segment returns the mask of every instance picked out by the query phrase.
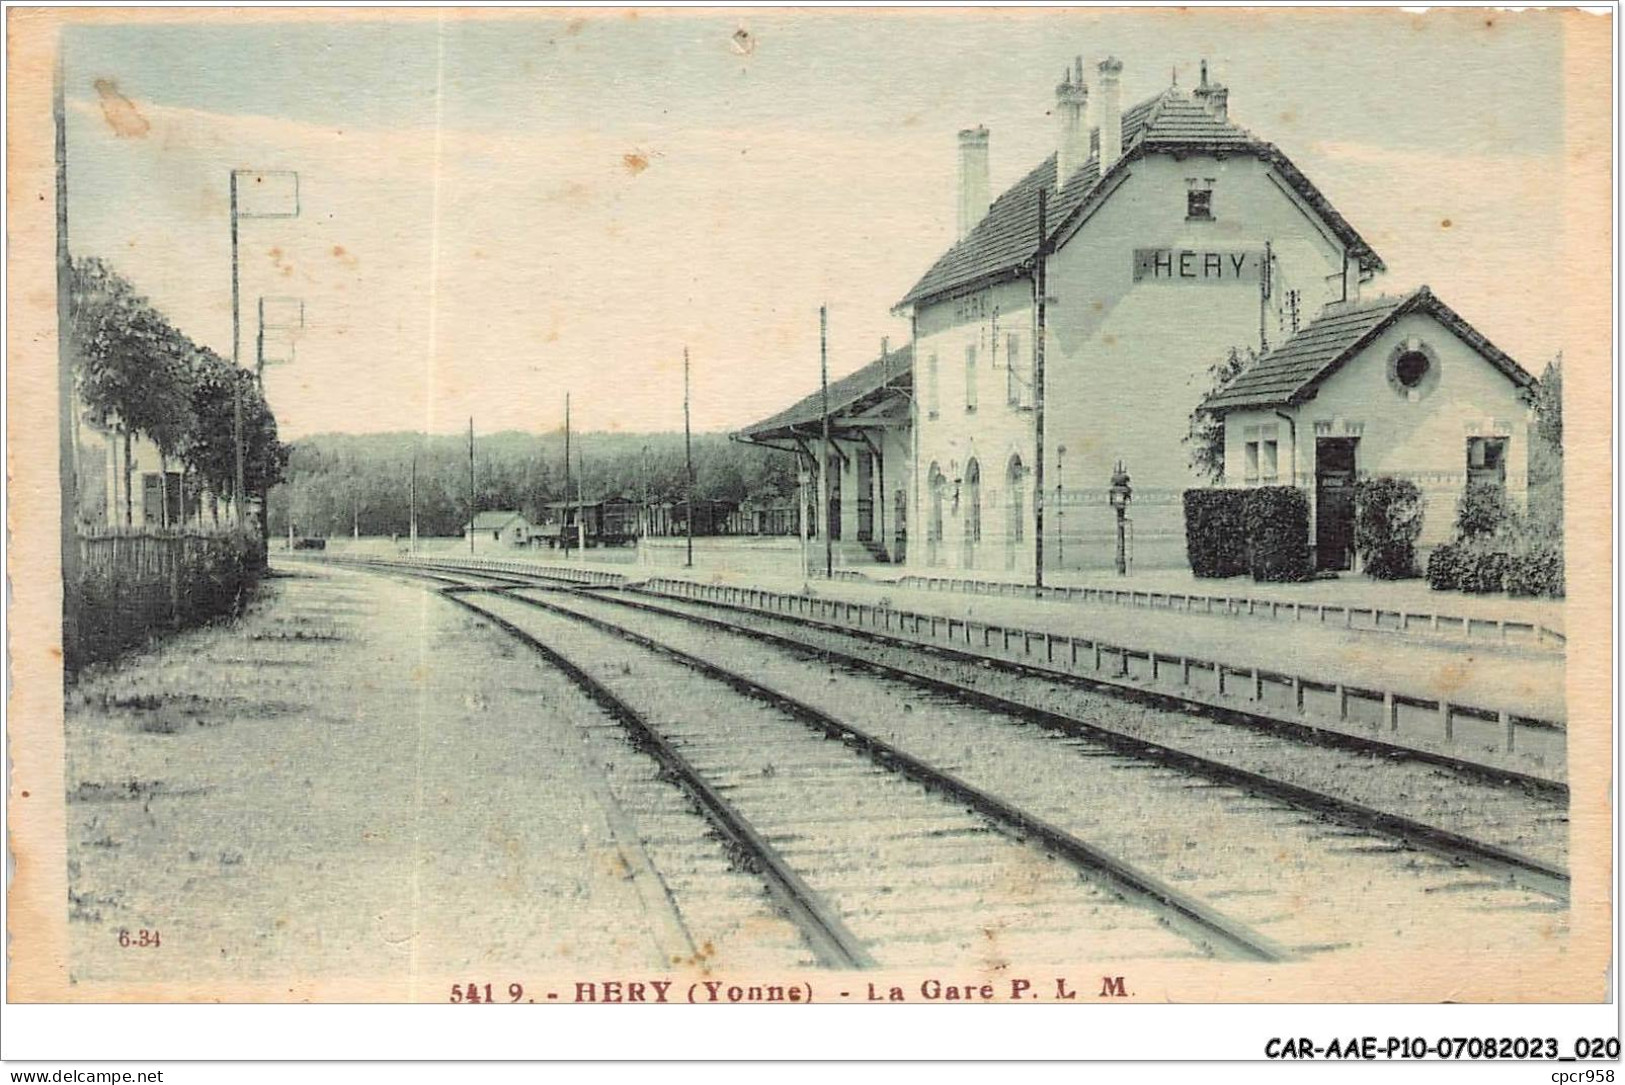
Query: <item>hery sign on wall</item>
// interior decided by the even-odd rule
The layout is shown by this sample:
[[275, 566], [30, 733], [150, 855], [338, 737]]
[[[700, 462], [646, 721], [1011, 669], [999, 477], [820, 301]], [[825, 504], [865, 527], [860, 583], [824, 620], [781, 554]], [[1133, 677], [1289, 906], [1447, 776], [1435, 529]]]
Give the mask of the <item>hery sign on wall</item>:
[[1263, 261], [1263, 250], [1222, 250], [1155, 248], [1136, 248], [1134, 255], [1133, 281], [1144, 281], [1219, 284], [1258, 282]]

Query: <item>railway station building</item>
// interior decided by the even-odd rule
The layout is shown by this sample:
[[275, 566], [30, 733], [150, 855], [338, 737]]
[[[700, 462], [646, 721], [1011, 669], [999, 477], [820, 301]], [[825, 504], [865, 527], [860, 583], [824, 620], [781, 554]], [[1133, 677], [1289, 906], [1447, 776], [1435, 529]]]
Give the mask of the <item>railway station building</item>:
[[[1184, 567], [1183, 491], [1196, 486], [1297, 485], [1310, 498], [1317, 565], [1349, 568], [1353, 481], [1379, 474], [1413, 478], [1428, 496], [1423, 547], [1448, 535], [1456, 498], [1468, 481], [1500, 480], [1516, 496], [1527, 478], [1528, 373], [1425, 287], [1388, 295], [1378, 287], [1386, 266], [1374, 249], [1282, 151], [1231, 120], [1228, 88], [1207, 78], [1189, 90], [1175, 85], [1124, 108], [1119, 61], [1107, 58], [1086, 78], [1081, 59], [1063, 74], [1052, 105], [1055, 151], [996, 199], [989, 199], [990, 132], [980, 126], [959, 132], [958, 239], [893, 306], [912, 326], [911, 343], [829, 387], [834, 453], [821, 463], [822, 397], [817, 393], [740, 433], [741, 439], [796, 451], [813, 473], [829, 470], [832, 497], [811, 524], [872, 548], [877, 558], [926, 568], [1031, 575], [1035, 564], [1041, 409], [1045, 569], [1104, 569], [1116, 561], [1116, 516], [1110, 490], [1119, 463], [1130, 479], [1129, 544], [1136, 569]], [[1186, 436], [1198, 408], [1224, 418], [1224, 469], [1214, 478], [1194, 469]], [[1217, 394], [1210, 370], [1235, 350], [1258, 358]]]

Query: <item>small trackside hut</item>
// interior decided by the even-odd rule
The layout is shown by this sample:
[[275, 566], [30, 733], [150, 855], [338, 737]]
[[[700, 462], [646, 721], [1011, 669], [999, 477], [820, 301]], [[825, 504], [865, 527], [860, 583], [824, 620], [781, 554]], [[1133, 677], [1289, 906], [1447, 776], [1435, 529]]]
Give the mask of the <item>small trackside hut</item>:
[[1231, 486], [1291, 485], [1305, 489], [1311, 504], [1311, 540], [1317, 567], [1327, 571], [1353, 568], [1354, 484], [1361, 478], [1388, 477], [1414, 481], [1424, 498], [1420, 552], [1449, 539], [1458, 499], [1469, 484], [1498, 487], [1516, 508], [1524, 506], [1528, 475], [1529, 397], [1535, 378], [1423, 286], [1403, 297], [1384, 297], [1332, 307], [1283, 344], [1242, 371], [1228, 385], [1205, 400], [1202, 408], [1223, 418], [1226, 472], [1220, 484]]

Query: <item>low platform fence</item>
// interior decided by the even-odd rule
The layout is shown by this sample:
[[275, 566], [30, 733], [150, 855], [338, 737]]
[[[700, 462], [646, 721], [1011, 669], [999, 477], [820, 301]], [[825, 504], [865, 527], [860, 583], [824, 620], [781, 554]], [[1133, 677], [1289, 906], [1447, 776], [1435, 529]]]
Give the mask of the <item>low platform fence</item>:
[[1037, 631], [955, 617], [899, 610], [888, 606], [662, 578], [648, 580], [646, 589], [676, 597], [723, 603], [890, 635], [1054, 672], [1167, 695], [1203, 706], [1248, 713], [1272, 720], [1323, 726], [1328, 730], [1373, 733], [1397, 744], [1413, 738], [1432, 744], [1521, 753], [1553, 769], [1566, 762], [1566, 722], [1501, 709], [1257, 667], [1241, 667], [1192, 655], [1121, 645], [1095, 638]]
[[1379, 607], [1138, 589], [1087, 587], [1048, 587], [1041, 589], [1015, 582], [907, 575], [894, 581], [899, 587], [966, 594], [976, 594], [1117, 605], [1187, 613], [1248, 617], [1309, 623], [1359, 631], [1443, 636], [1483, 643], [1497, 643], [1563, 649], [1566, 645], [1566, 635], [1537, 622], [1452, 615]]

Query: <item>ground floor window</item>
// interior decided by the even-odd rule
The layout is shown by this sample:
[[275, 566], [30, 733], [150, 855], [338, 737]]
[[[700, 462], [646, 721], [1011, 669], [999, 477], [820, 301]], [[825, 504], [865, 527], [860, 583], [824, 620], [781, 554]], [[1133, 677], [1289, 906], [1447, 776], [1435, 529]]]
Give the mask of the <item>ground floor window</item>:
[[1279, 481], [1279, 447], [1277, 427], [1273, 425], [1263, 426], [1248, 426], [1245, 430], [1243, 482], [1249, 485], [1270, 485]]
[[1488, 485], [1504, 489], [1506, 481], [1506, 453], [1509, 439], [1505, 437], [1470, 437], [1467, 441], [1467, 480], [1469, 485]]
[[1024, 539], [1025, 514], [1023, 488], [1026, 470], [1019, 455], [1013, 455], [1007, 464], [1006, 479], [1006, 531], [1005, 564], [1007, 569], [1014, 569], [1017, 564], [1018, 551]]
[[935, 565], [939, 559], [939, 550], [943, 537], [943, 515], [944, 493], [946, 481], [938, 465], [933, 463], [930, 470], [928, 486], [929, 494], [929, 514], [927, 524], [927, 556], [929, 563]]

